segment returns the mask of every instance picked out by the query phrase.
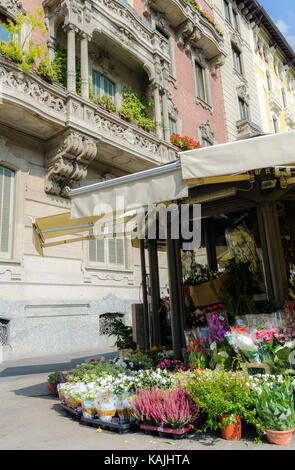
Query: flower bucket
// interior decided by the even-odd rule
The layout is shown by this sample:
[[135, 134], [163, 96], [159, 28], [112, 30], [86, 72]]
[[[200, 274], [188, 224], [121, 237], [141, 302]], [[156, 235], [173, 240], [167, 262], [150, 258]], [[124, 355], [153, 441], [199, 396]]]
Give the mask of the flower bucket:
[[[189, 286], [190, 295], [193, 301], [194, 306], [197, 307], [209, 305], [219, 303], [219, 299], [212, 290], [210, 281], [209, 281], [196, 286]], [[218, 295], [221, 295], [221, 291], [224, 284], [228, 281], [229, 277], [228, 278], [228, 273], [223, 273], [220, 277], [213, 281], [214, 288], [215, 288]]]
[[[223, 428], [221, 428], [221, 434], [223, 439], [230, 440], [240, 440], [241, 438], [241, 421], [240, 416], [236, 416], [236, 422], [234, 423], [230, 423], [227, 427]], [[223, 422], [223, 417], [219, 417], [221, 425]], [[226, 416], [228, 415], [224, 415], [224, 417]]]
[[294, 433], [295, 428], [292, 429], [284, 431], [282, 431], [266, 430], [266, 437], [269, 442], [274, 444], [281, 445], [285, 445], [290, 443], [292, 439], [293, 431]]

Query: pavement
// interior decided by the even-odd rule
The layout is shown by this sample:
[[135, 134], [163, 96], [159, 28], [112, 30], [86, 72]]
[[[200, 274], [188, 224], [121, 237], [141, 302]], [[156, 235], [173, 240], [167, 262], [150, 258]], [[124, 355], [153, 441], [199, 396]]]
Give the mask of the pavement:
[[270, 444], [265, 440], [262, 444], [255, 444], [253, 432], [243, 428], [242, 440], [236, 441], [227, 441], [221, 438], [219, 431], [212, 433], [192, 433], [185, 439], [178, 440], [150, 435], [135, 431], [124, 434], [101, 430], [97, 433], [97, 428], [85, 425], [73, 418], [68, 412], [61, 408], [58, 398], [54, 397], [48, 393], [47, 378], [49, 373], [59, 370], [66, 371], [90, 358], [103, 356], [107, 358], [113, 357], [118, 353], [114, 351], [99, 355], [96, 351], [86, 351], [82, 353], [10, 361], [0, 364], [0, 391], [1, 395], [0, 406], [0, 450], [80, 450], [129, 451], [143, 450], [155, 453], [159, 451], [169, 451], [178, 452], [198, 450], [295, 450], [295, 436], [289, 445], [281, 446]]

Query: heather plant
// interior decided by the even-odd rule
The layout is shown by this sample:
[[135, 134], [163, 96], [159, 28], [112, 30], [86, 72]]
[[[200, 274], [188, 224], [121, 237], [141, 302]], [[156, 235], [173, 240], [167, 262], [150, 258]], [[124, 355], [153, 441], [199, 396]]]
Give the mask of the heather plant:
[[143, 389], [139, 391], [132, 401], [131, 408], [133, 414], [139, 422], [148, 422], [151, 424], [159, 426], [181, 427], [190, 424], [197, 423], [200, 414], [199, 409], [186, 391], [181, 386], [180, 388], [169, 390], [165, 390], [157, 388]]

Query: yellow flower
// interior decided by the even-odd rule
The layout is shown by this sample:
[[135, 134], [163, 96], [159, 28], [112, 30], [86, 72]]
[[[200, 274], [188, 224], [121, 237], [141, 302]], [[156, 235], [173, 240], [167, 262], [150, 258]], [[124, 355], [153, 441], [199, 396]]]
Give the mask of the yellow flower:
[[157, 346], [153, 346], [152, 351], [157, 351], [158, 350]]

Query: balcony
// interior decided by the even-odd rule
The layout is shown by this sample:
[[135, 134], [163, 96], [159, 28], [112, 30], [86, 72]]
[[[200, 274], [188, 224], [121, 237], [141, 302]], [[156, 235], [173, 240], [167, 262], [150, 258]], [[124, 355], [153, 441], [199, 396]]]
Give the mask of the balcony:
[[[220, 63], [220, 56], [225, 56], [225, 52], [223, 48], [223, 34], [219, 29], [212, 19], [207, 16], [196, 4], [195, 8], [188, 0], [146, 0], [144, 14], [148, 15], [151, 9], [161, 15], [163, 14], [172, 28], [176, 31], [178, 38], [178, 43], [185, 47], [189, 45], [200, 48], [208, 60], [214, 62], [218, 56]], [[218, 66], [223, 64], [218, 63]]]
[[284, 108], [284, 118], [286, 123], [290, 128], [294, 128], [295, 124], [295, 113], [289, 108]]
[[261, 128], [257, 124], [253, 122], [248, 119], [244, 119], [237, 121], [236, 125], [238, 132], [238, 140], [256, 136], [262, 134], [263, 132]]
[[177, 159], [178, 149], [169, 143], [133, 124], [124, 120], [115, 113], [109, 112], [74, 93], [67, 92], [64, 88], [58, 85], [48, 83], [33, 72], [26, 74], [14, 63], [1, 55], [0, 60], [0, 78], [2, 103], [6, 106], [0, 106], [0, 122], [15, 129], [43, 140], [47, 145], [47, 174], [46, 191], [58, 195], [65, 195], [65, 185], [70, 188], [80, 183], [87, 174], [87, 166], [92, 162], [102, 163], [111, 166], [128, 173], [142, 170], [173, 161]]
[[279, 114], [282, 111], [283, 105], [280, 97], [275, 91], [271, 90], [269, 91], [268, 92], [268, 99], [270, 108], [274, 111], [274, 112]]

